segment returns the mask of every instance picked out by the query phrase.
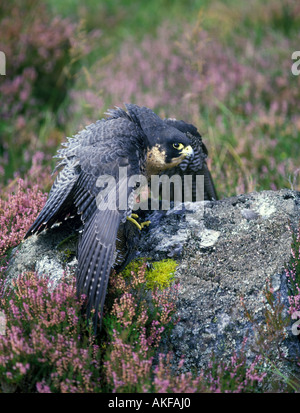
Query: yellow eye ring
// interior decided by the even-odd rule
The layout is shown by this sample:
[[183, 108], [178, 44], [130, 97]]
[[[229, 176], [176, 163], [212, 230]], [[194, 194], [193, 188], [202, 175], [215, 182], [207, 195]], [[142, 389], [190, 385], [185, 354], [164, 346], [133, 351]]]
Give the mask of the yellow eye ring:
[[173, 146], [175, 149], [180, 150], [184, 148], [184, 145], [181, 143], [174, 143]]

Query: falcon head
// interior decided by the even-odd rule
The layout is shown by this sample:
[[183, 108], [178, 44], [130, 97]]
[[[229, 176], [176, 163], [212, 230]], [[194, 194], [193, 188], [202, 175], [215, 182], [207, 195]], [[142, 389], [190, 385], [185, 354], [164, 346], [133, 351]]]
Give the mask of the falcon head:
[[158, 174], [163, 171], [174, 167], [178, 165], [186, 158], [191, 158], [195, 155], [190, 141], [185, 134], [184, 134], [172, 127], [166, 126], [168, 127], [158, 128], [156, 138], [150, 144], [147, 151], [147, 161], [146, 163], [147, 175]]
[[191, 143], [187, 135], [171, 125], [165, 123], [161, 118], [148, 108], [139, 106], [132, 104], [125, 104], [130, 119], [140, 127], [145, 136], [147, 144], [147, 154], [146, 167], [147, 175], [158, 174], [163, 171], [174, 167], [178, 165], [186, 158], [195, 156], [192, 148]]

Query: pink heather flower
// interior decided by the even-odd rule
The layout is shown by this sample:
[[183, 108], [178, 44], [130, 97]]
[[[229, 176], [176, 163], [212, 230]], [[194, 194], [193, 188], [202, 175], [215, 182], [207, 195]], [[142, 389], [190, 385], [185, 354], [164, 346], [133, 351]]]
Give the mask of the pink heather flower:
[[8, 194], [7, 200], [0, 199], [0, 256], [4, 254], [9, 247], [17, 245], [23, 238], [25, 234], [43, 206], [46, 200], [46, 195], [41, 193], [35, 186], [33, 189], [25, 188], [23, 180], [19, 178], [17, 192], [14, 194]]
[[51, 393], [50, 387], [47, 384], [46, 386], [44, 379], [42, 382], [38, 382], [37, 381], [36, 386], [38, 393]]

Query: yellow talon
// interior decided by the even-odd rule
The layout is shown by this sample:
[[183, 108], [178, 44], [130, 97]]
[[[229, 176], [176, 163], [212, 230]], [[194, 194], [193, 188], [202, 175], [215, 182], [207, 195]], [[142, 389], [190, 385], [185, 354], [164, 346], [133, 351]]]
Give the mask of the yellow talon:
[[152, 221], [146, 221], [140, 224], [137, 222], [135, 218], [138, 218], [138, 215], [137, 214], [133, 214], [129, 217], [127, 217], [127, 220], [131, 221], [131, 222], [137, 226], [139, 230], [142, 230], [144, 226], [148, 226], [151, 222]]
[[149, 226], [151, 222], [150, 220], [148, 221], [146, 221], [140, 224], [141, 228], [143, 228], [145, 226]]

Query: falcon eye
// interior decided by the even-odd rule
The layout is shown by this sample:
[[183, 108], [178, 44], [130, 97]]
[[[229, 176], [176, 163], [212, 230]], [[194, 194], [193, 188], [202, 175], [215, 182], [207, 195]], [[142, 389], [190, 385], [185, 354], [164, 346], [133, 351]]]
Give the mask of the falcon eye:
[[184, 145], [181, 143], [174, 143], [173, 146], [174, 148], [180, 150], [184, 148]]

